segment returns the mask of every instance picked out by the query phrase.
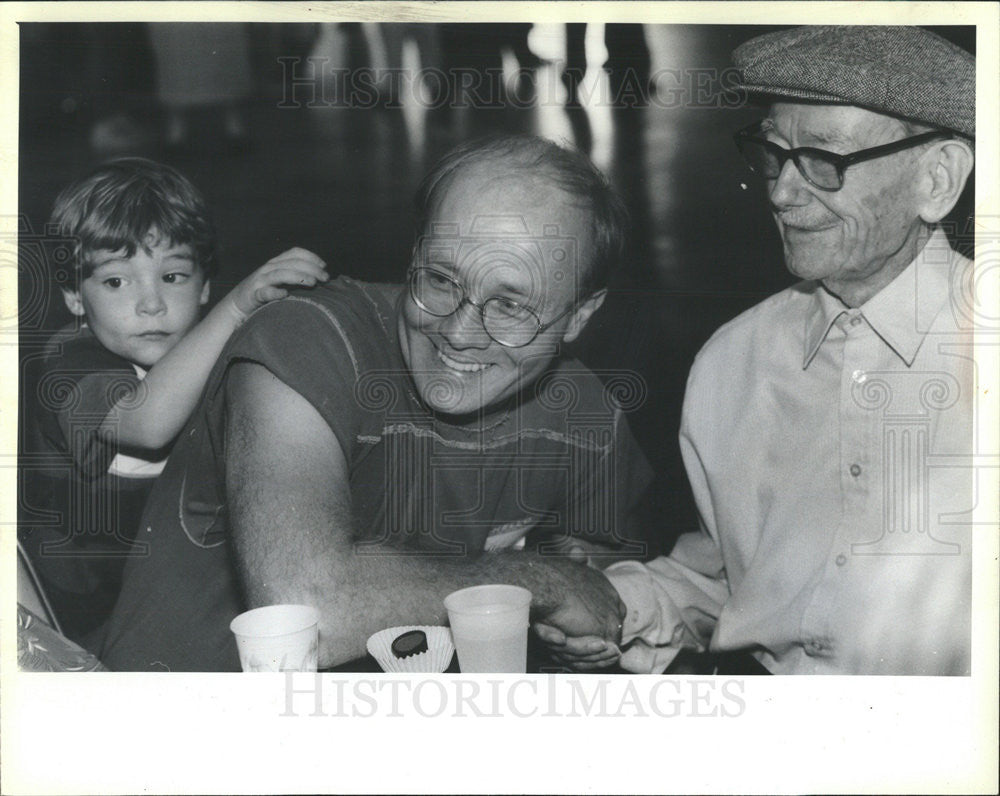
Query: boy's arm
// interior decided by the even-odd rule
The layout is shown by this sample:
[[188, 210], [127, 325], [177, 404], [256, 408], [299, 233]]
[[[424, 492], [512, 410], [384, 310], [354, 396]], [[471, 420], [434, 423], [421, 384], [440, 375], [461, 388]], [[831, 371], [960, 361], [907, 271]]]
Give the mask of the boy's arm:
[[153, 451], [163, 448], [176, 437], [192, 413], [215, 362], [229, 338], [252, 311], [266, 303], [287, 295], [287, 291], [279, 285], [313, 285], [327, 278], [323, 261], [313, 253], [296, 248], [275, 257], [248, 277], [223, 298], [214, 309], [153, 366], [137, 388], [120, 399], [105, 418], [100, 430], [101, 436], [116, 438], [120, 445]]

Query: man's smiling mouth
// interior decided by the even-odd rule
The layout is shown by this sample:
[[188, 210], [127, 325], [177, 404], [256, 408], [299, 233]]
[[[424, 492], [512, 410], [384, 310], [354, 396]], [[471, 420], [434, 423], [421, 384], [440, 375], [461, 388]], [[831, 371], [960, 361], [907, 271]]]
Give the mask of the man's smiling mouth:
[[445, 354], [440, 349], [436, 349], [437, 356], [448, 368], [462, 372], [480, 372], [491, 366], [487, 363], [463, 362], [453, 359]]
[[804, 219], [800, 219], [790, 216], [783, 216], [779, 213], [776, 217], [781, 225], [786, 229], [802, 232], [816, 232], [830, 229], [837, 225], [834, 222], [828, 220], [816, 221], [812, 221]]

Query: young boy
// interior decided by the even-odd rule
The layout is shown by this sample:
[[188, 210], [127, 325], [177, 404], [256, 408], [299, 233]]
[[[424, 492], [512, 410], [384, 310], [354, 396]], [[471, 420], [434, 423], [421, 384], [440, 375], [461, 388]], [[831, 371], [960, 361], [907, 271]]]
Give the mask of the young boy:
[[67, 308], [79, 321], [52, 336], [28, 389], [33, 388], [22, 477], [32, 517], [19, 525], [19, 537], [40, 578], [66, 636], [93, 649], [100, 638], [100, 628], [116, 598], [125, 556], [151, 552], [136, 529], [148, 491], [164, 464], [168, 448], [193, 411], [214, 362], [231, 334], [254, 309], [287, 293], [281, 285], [313, 285], [327, 279], [324, 262], [310, 252], [295, 248], [269, 261], [233, 289], [199, 322], [215, 267], [215, 235], [203, 200], [197, 190], [174, 169], [141, 158], [109, 162], [64, 190], [57, 199], [49, 227], [72, 245], [76, 286], [62, 289]]

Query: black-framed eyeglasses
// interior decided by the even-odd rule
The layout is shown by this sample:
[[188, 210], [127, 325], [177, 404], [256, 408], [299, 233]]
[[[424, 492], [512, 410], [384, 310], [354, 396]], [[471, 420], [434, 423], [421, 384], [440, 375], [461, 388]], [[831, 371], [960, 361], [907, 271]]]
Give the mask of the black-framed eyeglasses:
[[879, 158], [938, 139], [954, 138], [952, 133], [939, 130], [926, 132], [897, 141], [843, 155], [812, 147], [785, 148], [760, 136], [767, 123], [765, 119], [739, 131], [733, 136], [737, 146], [752, 171], [766, 179], [776, 179], [780, 174], [787, 160], [791, 159], [802, 176], [812, 185], [821, 190], [831, 192], [838, 191], [843, 187], [845, 171], [848, 167], [857, 163]]
[[429, 267], [413, 267], [408, 274], [409, 294], [418, 308], [436, 317], [446, 317], [456, 313], [465, 302], [478, 310], [484, 330], [491, 339], [504, 347], [517, 348], [528, 345], [540, 334], [576, 308], [575, 303], [544, 325], [534, 311], [508, 298], [498, 296], [490, 297], [478, 305], [468, 297], [463, 286], [448, 275]]

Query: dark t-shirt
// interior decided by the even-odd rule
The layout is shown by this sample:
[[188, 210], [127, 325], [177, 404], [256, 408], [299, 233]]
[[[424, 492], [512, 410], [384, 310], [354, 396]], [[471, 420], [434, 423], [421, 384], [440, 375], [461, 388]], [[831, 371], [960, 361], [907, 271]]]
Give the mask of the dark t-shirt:
[[[225, 493], [225, 378], [230, 364], [242, 360], [261, 364], [310, 403], [334, 431], [348, 462], [352, 512], [359, 554], [369, 545], [474, 557], [486, 550], [536, 543], [567, 533], [612, 545], [640, 537], [632, 513], [650, 480], [649, 467], [630, 434], [621, 409], [596, 376], [574, 360], [563, 360], [507, 407], [460, 427], [431, 413], [423, 406], [401, 357], [396, 324], [400, 287], [371, 285], [343, 278], [260, 309], [234, 337], [218, 361], [196, 416], [179, 441], [147, 507], [142, 526], [152, 547], [148, 557], [128, 563], [122, 595], [114, 611], [102, 659], [111, 669], [232, 670], [240, 668], [228, 622], [245, 607], [229, 554]], [[628, 551], [641, 558], [644, 547], [635, 543]]]
[[155, 477], [155, 471], [142, 476], [124, 475], [118, 469], [120, 451], [116, 443], [97, 432], [118, 400], [137, 386], [139, 377], [130, 363], [105, 349], [86, 327], [61, 329], [49, 342], [40, 360], [27, 367], [25, 406], [25, 436], [20, 459], [21, 492], [26, 501], [19, 506], [18, 538], [35, 568], [66, 636], [92, 649], [99, 644], [100, 629], [116, 600], [126, 557], [144, 553], [143, 545], [133, 542], [141, 513]]

